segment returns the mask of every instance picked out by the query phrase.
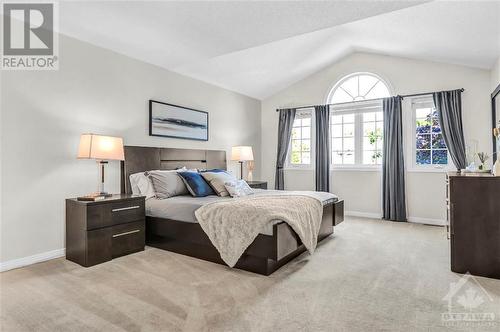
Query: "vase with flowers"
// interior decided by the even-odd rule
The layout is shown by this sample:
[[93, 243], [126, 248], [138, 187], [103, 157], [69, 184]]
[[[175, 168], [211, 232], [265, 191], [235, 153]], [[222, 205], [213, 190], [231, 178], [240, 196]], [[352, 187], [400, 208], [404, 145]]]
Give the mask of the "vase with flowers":
[[489, 159], [489, 155], [488, 154], [483, 152], [478, 152], [477, 155], [479, 159], [481, 164], [479, 165], [478, 169], [481, 171], [485, 171], [486, 169], [486, 165], [485, 164], [488, 159]]

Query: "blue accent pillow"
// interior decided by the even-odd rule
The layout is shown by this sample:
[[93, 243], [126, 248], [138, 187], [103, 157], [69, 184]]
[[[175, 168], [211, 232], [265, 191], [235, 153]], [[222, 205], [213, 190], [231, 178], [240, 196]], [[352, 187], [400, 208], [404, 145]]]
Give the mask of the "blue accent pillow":
[[210, 195], [216, 195], [212, 189], [207, 182], [203, 178], [200, 173], [194, 172], [179, 172], [178, 174], [182, 179], [191, 195], [195, 197], [202, 197]]
[[202, 173], [207, 172], [211, 172], [215, 173], [226, 172], [227, 174], [227, 171], [222, 169], [207, 169], [199, 171]]

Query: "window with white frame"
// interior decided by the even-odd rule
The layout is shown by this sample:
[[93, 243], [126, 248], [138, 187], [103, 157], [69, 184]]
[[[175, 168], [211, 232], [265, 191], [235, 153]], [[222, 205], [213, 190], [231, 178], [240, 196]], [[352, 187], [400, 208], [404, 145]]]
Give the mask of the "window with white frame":
[[330, 120], [331, 146], [332, 152], [331, 156], [333, 164], [342, 165], [351, 165], [355, 164], [355, 114], [332, 114]]
[[390, 96], [389, 88], [385, 82], [381, 78], [374, 74], [370, 73], [354, 73], [343, 78], [337, 83], [331, 91], [328, 98], [328, 103], [344, 103], [356, 101], [361, 101], [386, 97]]
[[337, 83], [330, 93], [328, 103], [333, 104], [331, 108], [330, 131], [331, 135], [332, 165], [336, 167], [366, 167], [372, 165], [380, 165], [382, 160], [383, 128], [383, 119], [382, 104], [380, 100], [371, 100], [390, 96], [389, 88], [382, 79], [371, 73], [358, 73], [347, 76]]
[[313, 131], [312, 120], [312, 109], [307, 110], [301, 110], [296, 112], [292, 130], [290, 146], [288, 156], [288, 165], [291, 167], [311, 167], [312, 145], [312, 135]]
[[362, 163], [366, 165], [380, 165], [381, 163], [383, 142], [383, 111], [378, 111], [374, 112], [362, 113], [363, 119], [363, 150]]
[[412, 162], [414, 168], [444, 168], [448, 166], [449, 160], [448, 151], [442, 133], [438, 117], [437, 111], [434, 106], [432, 98], [428, 97], [412, 100], [412, 151], [411, 155], [413, 159]]

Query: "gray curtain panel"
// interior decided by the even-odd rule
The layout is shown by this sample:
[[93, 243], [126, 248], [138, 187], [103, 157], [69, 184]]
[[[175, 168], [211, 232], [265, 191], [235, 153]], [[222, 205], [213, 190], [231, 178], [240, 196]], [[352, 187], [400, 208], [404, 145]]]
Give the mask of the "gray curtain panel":
[[407, 221], [406, 208], [405, 185], [405, 178], [403, 135], [402, 120], [401, 97], [397, 96], [383, 99], [384, 126], [383, 137], [383, 161], [382, 165], [383, 207], [383, 218], [387, 220], [398, 221]]
[[296, 111], [295, 109], [281, 109], [279, 112], [278, 141], [277, 154], [276, 171], [275, 180], [275, 190], [284, 190], [284, 168], [291, 137], [293, 122], [295, 117]]
[[330, 172], [330, 141], [329, 126], [330, 128], [329, 119], [329, 106], [325, 105], [315, 106], [316, 129], [315, 138], [315, 171], [316, 191], [320, 191], [329, 192]]
[[467, 165], [466, 154], [466, 148], [463, 130], [462, 115], [461, 90], [453, 90], [433, 93], [434, 104], [438, 113], [439, 120], [443, 136], [450, 155], [454, 163], [458, 170], [465, 169]]

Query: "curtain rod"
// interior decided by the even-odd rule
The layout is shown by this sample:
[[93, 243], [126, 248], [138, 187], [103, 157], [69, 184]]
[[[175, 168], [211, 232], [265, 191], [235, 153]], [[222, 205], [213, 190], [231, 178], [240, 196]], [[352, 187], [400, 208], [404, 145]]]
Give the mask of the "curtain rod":
[[[366, 102], [377, 101], [385, 99], [386, 98], [377, 98], [375, 99], [371, 99], [359, 101], [336, 103], [325, 104], [325, 106], [333, 106], [356, 103], [361, 102]], [[428, 95], [435, 93], [436, 92], [427, 92], [425, 93], [410, 94], [404, 95], [396, 95], [402, 98], [403, 99], [407, 97], [412, 97]], [[305, 106], [285, 108], [286, 109], [293, 109], [297, 110], [302, 109], [313, 108], [316, 106], [321, 106], [319, 105], [308, 105], [306, 106]], [[465, 89], [463, 88], [462, 88], [456, 90], [459, 90], [464, 93]], [[438, 91], [441, 92], [454, 91], [452, 90], [446, 90], [442, 91]], [[278, 112], [282, 109], [276, 109], [276, 112]]]

